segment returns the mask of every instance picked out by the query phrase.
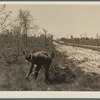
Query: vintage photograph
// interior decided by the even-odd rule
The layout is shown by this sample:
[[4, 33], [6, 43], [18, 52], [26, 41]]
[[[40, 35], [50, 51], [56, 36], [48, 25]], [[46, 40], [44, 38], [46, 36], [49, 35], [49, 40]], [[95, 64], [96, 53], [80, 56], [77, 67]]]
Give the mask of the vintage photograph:
[[22, 3], [18, 4], [15, 3], [11, 4], [4, 3], [0, 3], [0, 91], [100, 91], [100, 5], [55, 5], [57, 4], [48, 5], [44, 4], [40, 5], [32, 4], [33, 3], [27, 4]]

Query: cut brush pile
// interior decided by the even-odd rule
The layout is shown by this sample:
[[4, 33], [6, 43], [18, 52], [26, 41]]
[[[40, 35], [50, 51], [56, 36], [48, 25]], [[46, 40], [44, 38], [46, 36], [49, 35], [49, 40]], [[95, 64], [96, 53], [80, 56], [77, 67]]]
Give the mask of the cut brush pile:
[[74, 65], [70, 65], [68, 60], [66, 63], [65, 60], [65, 56], [64, 55], [59, 53], [58, 51], [57, 54], [57, 55], [53, 61], [51, 66], [50, 69], [50, 79], [53, 83], [57, 83], [70, 82], [73, 78], [74, 80], [75, 76], [71, 68], [69, 68], [73, 66]]

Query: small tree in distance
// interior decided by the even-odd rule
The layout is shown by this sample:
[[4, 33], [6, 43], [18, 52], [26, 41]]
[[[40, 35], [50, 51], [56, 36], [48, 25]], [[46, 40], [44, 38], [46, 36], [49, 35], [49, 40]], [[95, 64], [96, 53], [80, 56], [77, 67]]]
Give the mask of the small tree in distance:
[[47, 40], [47, 33], [48, 31], [47, 30], [43, 28], [43, 29], [45, 36], [45, 49], [46, 47], [47, 45], [48, 47]]

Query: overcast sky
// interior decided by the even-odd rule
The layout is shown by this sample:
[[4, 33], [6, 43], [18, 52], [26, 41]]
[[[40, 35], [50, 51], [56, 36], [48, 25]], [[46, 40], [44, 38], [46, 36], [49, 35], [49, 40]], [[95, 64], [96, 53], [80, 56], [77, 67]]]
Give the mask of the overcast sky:
[[49, 32], [54, 34], [54, 36], [59, 38], [62, 37], [67, 37], [68, 34], [69, 38], [71, 34], [72, 35], [79, 38], [80, 34], [84, 34], [86, 31], [87, 36], [92, 37], [96, 37], [96, 33], [100, 33], [100, 5], [94, 5], [96, 6], [88, 5], [69, 5], [8, 5], [6, 6], [7, 10], [8, 10], [12, 11], [12, 15], [13, 17], [17, 15], [18, 14], [18, 10], [21, 9], [30, 10], [32, 15], [33, 15], [36, 20], [34, 21], [41, 27], [43, 27], [49, 31]]

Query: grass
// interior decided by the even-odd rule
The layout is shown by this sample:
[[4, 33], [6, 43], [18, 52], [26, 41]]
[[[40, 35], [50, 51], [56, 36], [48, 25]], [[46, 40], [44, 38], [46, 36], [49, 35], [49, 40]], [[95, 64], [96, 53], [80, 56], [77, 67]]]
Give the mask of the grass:
[[[26, 63], [23, 55], [22, 54], [20, 55], [15, 63], [7, 64], [7, 62], [3, 61], [4, 59], [2, 61], [2, 55], [0, 52], [0, 91], [100, 91], [100, 75], [95, 73], [86, 73], [81, 69], [76, 67], [76, 61], [75, 63], [72, 59], [68, 59], [68, 57], [63, 53], [58, 52], [60, 51], [56, 51], [56, 56], [53, 61], [52, 65], [50, 69], [50, 74], [51, 84], [47, 85], [44, 81], [44, 68], [41, 69], [38, 77], [36, 81], [34, 78], [34, 74], [30, 75], [29, 80], [30, 81], [25, 80], [24, 78], [27, 73], [28, 69], [29, 69], [30, 63]], [[29, 48], [31, 51], [35, 49], [36, 51], [40, 50], [44, 50], [43, 41], [39, 39], [38, 38], [36, 42], [36, 40], [30, 41], [29, 45], [31, 46]], [[6, 53], [7, 56], [12, 57], [12, 54], [16, 53], [16, 49], [12, 48], [8, 48], [7, 46], [4, 46], [0, 49], [2, 49], [2, 52]], [[67, 67], [68, 65], [69, 69], [70, 70], [61, 70], [60, 67]], [[46, 49], [50, 52], [52, 49], [52, 45], [49, 45], [48, 49]], [[62, 72], [66, 75], [64, 76], [60, 76], [60, 75]], [[55, 72], [52, 67], [56, 66], [54, 67], [56, 67]], [[59, 73], [58, 75], [56, 74]]]
[[[0, 90], [3, 91], [99, 91], [100, 89], [100, 75], [93, 73], [86, 73], [79, 68], [75, 67], [75, 63], [70, 59], [66, 59], [66, 57], [59, 53], [59, 55], [56, 60], [56, 63], [60, 65], [64, 66], [64, 64], [66, 64], [70, 67], [70, 71], [66, 73], [66, 77], [65, 80], [62, 81], [56, 76], [54, 81], [50, 75], [52, 82], [50, 85], [47, 85], [44, 81], [44, 71], [43, 67], [40, 71], [39, 76], [37, 80], [34, 80], [34, 76], [32, 75], [30, 76], [30, 80], [28, 81], [24, 79], [25, 76], [27, 72], [28, 68], [30, 64], [25, 62], [23, 57], [21, 56], [17, 62], [18, 63], [13, 64], [9, 66], [7, 66], [3, 64], [0, 65], [1, 70], [0, 75]], [[76, 77], [72, 77], [73, 73], [75, 76]], [[53, 71], [52, 74], [54, 74]], [[62, 62], [63, 60], [63, 64]], [[22, 59], [24, 60], [21, 60]]]

